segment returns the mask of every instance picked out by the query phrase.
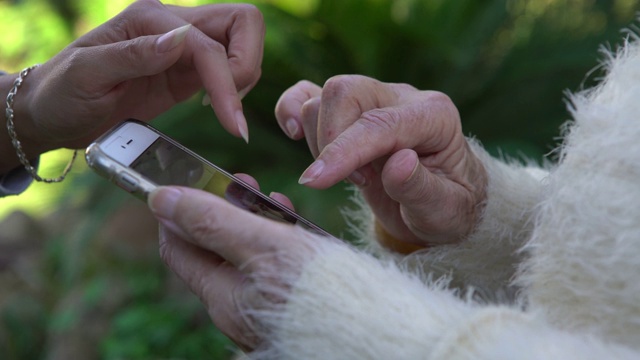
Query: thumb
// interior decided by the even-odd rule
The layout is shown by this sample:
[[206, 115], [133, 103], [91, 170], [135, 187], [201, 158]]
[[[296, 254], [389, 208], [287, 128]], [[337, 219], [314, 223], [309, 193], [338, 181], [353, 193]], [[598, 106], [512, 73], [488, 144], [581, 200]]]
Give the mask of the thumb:
[[160, 35], [142, 36], [129, 40], [88, 48], [90, 61], [85, 62], [85, 66], [92, 66], [96, 84], [98, 86], [114, 86], [124, 81], [140, 77], [158, 74], [173, 65], [180, 57], [184, 48], [184, 41], [192, 25], [188, 24]]
[[416, 152], [409, 149], [403, 149], [392, 155], [385, 164], [381, 176], [382, 182], [386, 192], [391, 198], [399, 203], [401, 215], [405, 224], [417, 237], [429, 244], [456, 242], [460, 237], [459, 233], [467, 225], [462, 223], [465, 218], [459, 212], [464, 195], [457, 185], [443, 177], [437, 175], [422, 165]]

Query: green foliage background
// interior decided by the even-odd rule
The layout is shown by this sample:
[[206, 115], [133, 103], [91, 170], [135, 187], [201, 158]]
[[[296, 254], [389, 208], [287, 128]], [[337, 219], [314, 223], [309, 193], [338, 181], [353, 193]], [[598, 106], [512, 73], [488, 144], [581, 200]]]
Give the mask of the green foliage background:
[[[282, 134], [272, 113], [280, 93], [303, 78], [320, 84], [336, 74], [362, 74], [390, 82], [406, 82], [422, 89], [442, 90], [452, 98], [462, 114], [464, 132], [479, 138], [492, 153], [539, 161], [556, 146], [561, 124], [568, 119], [564, 94], [593, 84], [599, 77], [598, 52], [601, 46], [613, 48], [624, 38], [620, 30], [631, 25], [638, 7], [638, 0], [267, 0], [254, 2], [264, 11], [267, 31], [262, 79], [244, 101], [252, 142], [248, 145], [222, 131], [210, 108], [200, 106], [199, 97], [177, 106], [154, 121], [154, 125], [225, 169], [253, 174], [266, 192], [277, 191], [289, 195], [301, 213], [337, 235], [348, 237], [339, 209], [347, 205], [349, 193], [342, 184], [325, 191], [308, 190], [297, 184], [297, 177], [312, 160], [303, 142], [292, 142]], [[56, 222], [67, 224], [65, 229], [39, 233], [37, 261], [30, 264], [41, 286], [31, 291], [17, 285], [0, 298], [0, 347], [9, 358], [61, 357], [56, 341], [77, 341], [83, 358], [227, 358], [233, 355], [229, 343], [209, 322], [200, 304], [165, 271], [153, 249], [114, 250], [104, 227], [122, 209], [136, 207], [127, 195], [79, 165], [73, 179], [60, 185], [33, 185], [24, 195], [0, 200], [0, 213], [3, 217], [17, 210], [25, 211], [36, 224]], [[15, 71], [35, 62], [43, 62], [80, 35], [124, 9], [132, 1], [114, 0], [0, 0], [0, 68]], [[45, 156], [43, 172], [57, 172], [70, 154], [58, 151]], [[93, 336], [77, 336], [93, 318], [103, 322]], [[114, 292], [121, 295], [104, 318], [97, 315]], [[211, 2], [200, 0], [171, 1], [172, 4], [195, 5]]]

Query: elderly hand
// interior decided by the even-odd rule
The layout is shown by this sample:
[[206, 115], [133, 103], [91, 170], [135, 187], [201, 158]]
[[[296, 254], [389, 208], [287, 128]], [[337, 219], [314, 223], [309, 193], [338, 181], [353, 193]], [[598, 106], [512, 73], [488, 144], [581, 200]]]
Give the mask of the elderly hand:
[[[267, 324], [256, 323], [250, 311], [270, 309], [283, 303], [289, 286], [296, 280], [304, 265], [315, 254], [307, 241], [309, 235], [302, 228], [270, 220], [241, 209], [220, 198], [203, 191], [187, 188], [163, 187], [150, 194], [149, 205], [161, 224], [160, 253], [166, 263], [191, 289], [200, 299], [207, 309], [212, 320], [217, 327], [244, 350], [251, 350], [258, 346], [265, 331], [269, 331]], [[271, 196], [286, 205], [291, 205], [288, 199], [281, 194]], [[240, 176], [247, 182], [257, 187], [257, 182], [246, 176]]]
[[322, 88], [307, 81], [299, 82], [282, 95], [276, 107], [276, 116], [282, 129], [293, 139], [305, 137], [316, 160], [302, 175], [300, 182], [315, 188], [326, 188], [346, 178], [361, 187], [362, 192], [384, 230], [397, 240], [422, 246], [433, 244], [456, 242], [471, 232], [478, 220], [481, 205], [485, 199], [486, 175], [483, 165], [472, 152], [461, 130], [460, 118], [455, 106], [446, 95], [433, 91], [420, 91], [408, 85], [383, 83], [363, 76], [339, 76], [329, 79]]
[[[254, 6], [238, 4], [219, 4], [190, 8], [164, 5], [156, 0], [139, 0], [112, 19], [78, 39], [50, 60], [31, 72], [15, 98], [15, 115], [16, 131], [28, 155], [33, 156], [48, 150], [60, 147], [78, 148], [83, 147], [117, 122], [129, 118], [149, 120], [204, 88], [221, 123], [230, 133], [247, 139], [248, 131], [240, 100], [258, 81], [262, 57], [264, 30], [262, 15]], [[13, 164], [1, 164], [4, 171], [17, 163], [17, 158]], [[16, 77], [8, 75], [0, 78], [6, 78], [4, 85]]]

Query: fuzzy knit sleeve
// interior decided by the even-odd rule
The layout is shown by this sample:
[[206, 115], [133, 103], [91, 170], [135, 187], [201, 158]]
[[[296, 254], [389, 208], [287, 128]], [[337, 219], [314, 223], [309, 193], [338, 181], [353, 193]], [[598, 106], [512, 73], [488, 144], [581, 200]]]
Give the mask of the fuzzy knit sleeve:
[[500, 160], [489, 155], [478, 142], [470, 139], [471, 149], [482, 162], [488, 174], [487, 200], [483, 207], [481, 218], [476, 228], [465, 240], [453, 245], [443, 245], [415, 252], [407, 256], [396, 253], [382, 246], [379, 240], [380, 233], [375, 231], [375, 218], [362, 199], [355, 197], [359, 209], [346, 213], [364, 249], [377, 257], [390, 259], [417, 273], [426, 274], [431, 278], [449, 277], [451, 287], [462, 289], [473, 289], [475, 294], [489, 301], [502, 301], [513, 298], [517, 289], [511, 287], [511, 281], [521, 261], [522, 254], [518, 251], [530, 236], [537, 205], [540, 200], [547, 174], [547, 170], [534, 166], [525, 166], [520, 163]]
[[[640, 355], [628, 349], [607, 344], [575, 334], [562, 332], [551, 327], [535, 316], [507, 306], [474, 304], [471, 300], [462, 300], [441, 281], [425, 283], [419, 278], [400, 269], [394, 262], [382, 261], [338, 242], [331, 242], [313, 238], [316, 256], [305, 264], [304, 271], [288, 288], [285, 302], [272, 310], [255, 311], [251, 315], [257, 317], [270, 328], [265, 346], [249, 356], [253, 359], [333, 359], [432, 359], [436, 360], [477, 359], [632, 359]], [[283, 293], [277, 293], [273, 298], [282, 299]]]

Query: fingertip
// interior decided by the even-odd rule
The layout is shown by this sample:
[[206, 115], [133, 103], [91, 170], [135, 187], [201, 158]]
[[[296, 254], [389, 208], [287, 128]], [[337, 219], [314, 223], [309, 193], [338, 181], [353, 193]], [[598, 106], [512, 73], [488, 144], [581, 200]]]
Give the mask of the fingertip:
[[226, 131], [232, 135], [241, 138], [245, 143], [249, 144], [249, 133], [247, 121], [244, 115], [241, 107], [237, 110], [220, 109], [220, 105], [211, 103], [210, 105], [213, 110], [218, 120]]
[[283, 194], [276, 192], [271, 192], [269, 195], [271, 198], [292, 210], [295, 210], [293, 204], [288, 197]]
[[249, 138], [248, 127], [246, 119], [244, 116], [243, 112], [239, 110], [239, 111], [236, 112], [236, 116], [235, 116], [238, 129], [240, 135], [247, 145], [249, 142]]
[[208, 93], [206, 93], [203, 95], [202, 102], [202, 106], [210, 106], [211, 104], [211, 99]]
[[394, 154], [388, 159], [383, 168], [381, 175], [381, 179], [386, 192], [390, 197], [399, 202], [404, 203], [418, 201], [432, 185], [429, 178], [430, 173], [428, 169], [422, 167], [416, 152], [409, 149], [404, 149]]
[[[282, 130], [291, 138], [295, 140], [302, 138], [305, 134], [303, 128], [310, 119], [310, 110], [319, 108], [320, 100], [321, 88], [311, 82], [303, 80], [285, 91], [279, 98], [275, 108], [275, 116]], [[317, 116], [317, 109], [314, 114]], [[315, 124], [316, 120], [311, 122]]]
[[248, 86], [243, 88], [238, 91], [238, 96], [239, 94], [240, 99], [244, 99], [245, 96], [251, 91], [252, 87], [253, 86]]
[[249, 175], [244, 173], [235, 173], [234, 176], [251, 186], [259, 190], [260, 188], [259, 184], [256, 179]]
[[303, 173], [299, 179], [298, 183], [302, 185], [308, 185], [306, 184], [312, 185], [322, 174], [325, 167], [325, 163], [322, 159], [318, 159], [312, 163]]
[[209, 41], [210, 39], [200, 33], [193, 37], [201, 41], [196, 43], [199, 51], [193, 53], [193, 59], [194, 65], [201, 78], [202, 83], [209, 98], [202, 99], [204, 104], [210, 101], [215, 114], [226, 131], [235, 136], [240, 137], [247, 143], [249, 139], [247, 123], [242, 111], [242, 103], [232, 74], [230, 70], [226, 52], [224, 47], [218, 43]]
[[[164, 228], [171, 233], [176, 235], [183, 239], [189, 239], [189, 235], [183, 231], [183, 230], [176, 220], [178, 211], [176, 210], [179, 202], [183, 194], [179, 188], [168, 186], [162, 186], [153, 190], [148, 196], [147, 200], [149, 208], [158, 221], [161, 226], [161, 229]], [[164, 236], [161, 236], [161, 243], [165, 241]]]
[[302, 137], [301, 127], [298, 121], [294, 118], [289, 118], [285, 123], [286, 132], [288, 136], [292, 139], [296, 140]]
[[415, 175], [420, 165], [418, 155], [414, 150], [408, 149], [403, 149], [390, 156], [385, 165], [382, 172], [382, 178], [388, 184], [401, 185], [410, 181]]
[[155, 216], [160, 218], [169, 219], [173, 218], [177, 204], [182, 194], [178, 188], [162, 186], [153, 190], [148, 196], [147, 202], [150, 209]]
[[170, 51], [176, 48], [183, 43], [188, 33], [192, 26], [191, 24], [187, 24], [170, 31], [159, 37], [156, 41], [156, 51], [159, 53], [165, 53]]
[[312, 124], [312, 126], [316, 126], [319, 115], [321, 105], [322, 101], [322, 98], [318, 96], [319, 97], [314, 97], [310, 98], [303, 103], [300, 110], [302, 121]]
[[360, 187], [365, 187], [369, 183], [368, 179], [364, 176], [362, 172], [358, 170], [356, 170], [347, 178], [349, 182], [350, 182]]

